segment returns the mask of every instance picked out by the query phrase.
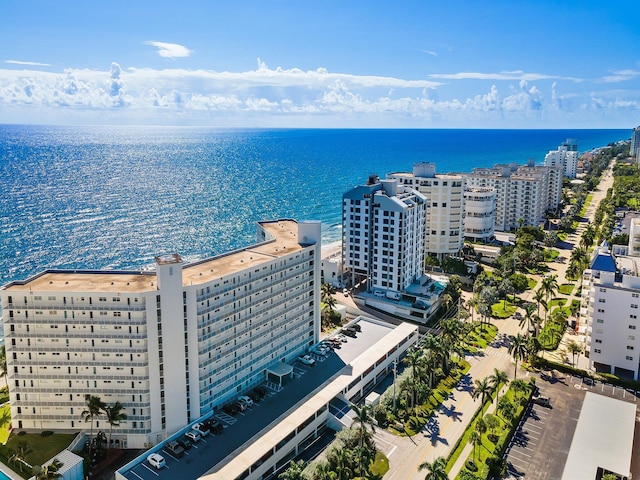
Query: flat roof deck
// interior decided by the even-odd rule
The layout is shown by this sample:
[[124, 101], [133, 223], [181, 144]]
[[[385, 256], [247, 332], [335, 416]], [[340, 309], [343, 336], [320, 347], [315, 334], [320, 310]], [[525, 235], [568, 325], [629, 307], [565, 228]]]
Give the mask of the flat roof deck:
[[[225, 254], [189, 264], [183, 266], [183, 286], [198, 285], [229, 274], [256, 266], [279, 257], [291, 254], [304, 248], [298, 243], [298, 223], [293, 220], [279, 220], [258, 223], [273, 239]], [[31, 290], [35, 292], [62, 292], [85, 293], [116, 292], [139, 293], [158, 290], [155, 271], [85, 271], [80, 270], [54, 270], [42, 272], [31, 277], [25, 281], [15, 281], [1, 288], [10, 292], [22, 292]], [[174, 253], [157, 257], [161, 265], [176, 263]]]
[[262, 458], [267, 451], [276, 445], [324, 405], [328, 403], [358, 376], [377, 361], [391, 348], [418, 327], [404, 323], [396, 327], [372, 321], [364, 317], [358, 317], [362, 330], [356, 338], [348, 338], [348, 342], [342, 344], [342, 348], [334, 351], [325, 360], [311, 367], [295, 362], [293, 379], [283, 378], [283, 390], [268, 396], [250, 410], [239, 414], [235, 418], [238, 422], [226, 426], [224, 434], [205, 437], [180, 460], [166, 457], [169, 469], [151, 471], [145, 461], [148, 451], [119, 472], [121, 476], [130, 480], [148, 479], [153, 480], [175, 478], [175, 468], [179, 468], [179, 478], [188, 480], [202, 477], [211, 480], [236, 478]]
[[595, 479], [599, 467], [626, 477], [630, 475], [636, 412], [636, 405], [602, 395], [587, 392], [584, 400], [563, 473], [562, 480], [572, 480], [576, 479], [587, 480]]

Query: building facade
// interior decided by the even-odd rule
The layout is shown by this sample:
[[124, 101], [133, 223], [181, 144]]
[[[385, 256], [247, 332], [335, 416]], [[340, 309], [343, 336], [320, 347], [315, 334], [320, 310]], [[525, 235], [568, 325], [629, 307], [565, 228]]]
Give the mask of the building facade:
[[387, 178], [396, 179], [399, 183], [422, 193], [427, 198], [426, 229], [426, 236], [425, 249], [427, 254], [437, 256], [440, 260], [446, 256], [459, 254], [463, 246], [464, 236], [463, 218], [464, 214], [464, 178], [460, 175], [448, 175], [436, 174], [436, 167], [434, 163], [423, 162], [414, 164], [413, 173], [388, 173]]
[[551, 167], [560, 167], [564, 175], [569, 178], [576, 178], [578, 162], [578, 145], [576, 139], [568, 139], [559, 146], [557, 150], [549, 151], [545, 157], [544, 165]]
[[614, 256], [605, 242], [596, 251], [590, 268], [584, 271], [582, 281], [581, 316], [586, 322], [585, 351], [589, 358], [590, 368], [639, 380], [640, 366], [640, 285], [640, 256]]
[[[0, 288], [6, 344], [8, 379], [13, 429], [72, 431], [87, 428], [82, 416], [88, 396], [97, 396], [108, 405], [120, 400], [128, 417], [112, 434], [124, 448], [142, 448], [157, 442], [264, 380], [272, 367], [291, 360], [318, 340], [320, 323], [320, 222], [275, 221], [259, 223], [256, 245], [186, 265], [176, 253], [157, 257], [155, 271], [88, 271], [48, 270], [23, 281], [15, 281]], [[106, 421], [97, 420], [97, 429], [108, 428]]]
[[517, 229], [522, 225], [537, 226], [543, 221], [548, 210], [555, 211], [560, 204], [562, 188], [562, 171], [560, 167], [537, 166], [532, 160], [526, 165], [520, 166], [516, 163], [495, 165], [491, 168], [476, 168], [470, 173], [464, 174], [466, 188], [491, 188], [495, 190], [496, 197], [495, 231], [507, 231]]
[[370, 177], [366, 185], [357, 186], [343, 195], [343, 235], [342, 250], [345, 267], [351, 272], [353, 285], [357, 283], [357, 277], [365, 278], [369, 289], [376, 288], [397, 292], [401, 292], [422, 274], [425, 255], [425, 221], [427, 202], [425, 196], [414, 190], [399, 184], [395, 179], [380, 180], [376, 175]]
[[630, 146], [630, 155], [636, 159], [640, 159], [640, 125], [632, 130]]
[[495, 229], [496, 195], [496, 190], [492, 188], [470, 187], [465, 189], [464, 194], [464, 238], [474, 242], [487, 242], [494, 239]]

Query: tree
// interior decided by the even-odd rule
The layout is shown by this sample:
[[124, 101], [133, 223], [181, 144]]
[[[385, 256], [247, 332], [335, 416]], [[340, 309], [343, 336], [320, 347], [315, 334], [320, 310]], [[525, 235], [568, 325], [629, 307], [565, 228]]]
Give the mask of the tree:
[[330, 321], [329, 323], [331, 313], [337, 305], [336, 301], [333, 295], [335, 292], [334, 286], [329, 283], [323, 283], [321, 287], [321, 301], [324, 305], [322, 309], [322, 318], [323, 328], [327, 329], [330, 328]]
[[20, 441], [17, 446], [17, 449], [14, 451], [10, 451], [8, 457], [8, 462], [12, 464], [19, 464], [20, 472], [24, 471], [23, 470], [23, 466], [28, 465], [26, 460], [29, 455], [34, 452], [28, 443], [24, 441]]
[[498, 410], [502, 415], [507, 422], [511, 423], [515, 416], [516, 412], [516, 407], [506, 396], [501, 398], [498, 404]]
[[469, 443], [473, 445], [473, 459], [475, 463], [475, 461], [477, 457], [477, 447], [482, 441], [481, 434], [474, 430], [470, 433], [469, 439]]
[[5, 345], [1, 345], [3, 346], [0, 346], [0, 375], [4, 376], [5, 382], [8, 386], [7, 377], [7, 367], [6, 350]]
[[355, 414], [351, 428], [355, 425], [359, 425], [359, 444], [360, 450], [358, 455], [360, 462], [360, 472], [363, 477], [368, 467], [368, 463], [365, 462], [367, 452], [370, 442], [371, 435], [375, 433], [374, 420], [372, 414], [372, 406], [364, 404], [361, 408], [354, 404], [351, 404], [351, 408]]
[[[534, 292], [534, 300], [536, 301], [537, 305], [537, 315], [539, 319], [540, 317], [540, 306], [544, 306], [545, 310], [546, 308], [545, 295], [544, 289], [540, 288]], [[538, 331], [539, 325], [536, 325], [535, 333], [536, 337], [538, 335]]]
[[[487, 414], [484, 418], [485, 423], [487, 427], [493, 436], [495, 437], [495, 430], [500, 427], [500, 421], [497, 416], [496, 416], [492, 414]], [[492, 440], [494, 444], [496, 442]]]
[[476, 379], [474, 383], [474, 390], [472, 394], [472, 397], [474, 400], [480, 397], [481, 399], [481, 406], [484, 405], [486, 397], [491, 396], [492, 388], [491, 381], [490, 383], [489, 377], [486, 377], [481, 380]]
[[572, 354], [573, 360], [573, 365], [576, 366], [576, 356], [577, 354], [579, 359], [579, 355], [583, 352], [582, 346], [577, 343], [574, 341], [570, 341], [567, 346], [568, 351]]
[[500, 286], [500, 290], [503, 292], [504, 298], [503, 308], [506, 308], [506, 300], [508, 299], [508, 295], [513, 293], [515, 292], [515, 288], [512, 283], [508, 278], [506, 278], [501, 281]]
[[[541, 290], [545, 292], [545, 299], [549, 304], [549, 298], [555, 294], [559, 287], [557, 280], [557, 275], [548, 275], [543, 278], [540, 286]], [[546, 321], [546, 314], [545, 319]]]
[[446, 466], [447, 462], [445, 457], [438, 457], [432, 463], [426, 462], [421, 463], [418, 467], [418, 471], [427, 470], [427, 475], [425, 476], [425, 480], [448, 480], [448, 476], [446, 470]]
[[303, 474], [305, 466], [304, 460], [297, 461], [299, 462], [292, 461], [287, 469], [277, 477], [281, 480], [305, 480], [306, 477]]
[[520, 379], [516, 379], [511, 382], [511, 387], [514, 391], [516, 398], [519, 398], [521, 394], [527, 390], [527, 384], [524, 380]]
[[512, 341], [509, 347], [509, 352], [515, 360], [514, 375], [515, 380], [517, 376], [517, 366], [519, 360], [524, 360], [527, 355], [527, 351], [526, 344], [527, 340], [526, 336], [519, 335], [518, 333], [515, 337], [511, 337]]
[[32, 471], [35, 476], [36, 480], [47, 480], [59, 478], [63, 477], [63, 475], [60, 471], [61, 467], [64, 465], [58, 458], [54, 458], [48, 465], [42, 466], [34, 466]]
[[114, 426], [119, 426], [121, 421], [125, 420], [129, 417], [123, 412], [124, 406], [117, 400], [113, 405], [109, 406], [105, 406], [104, 411], [106, 415], [108, 423], [110, 427], [109, 436], [109, 449], [110, 449], [112, 437], [112, 430]]
[[103, 413], [105, 405], [100, 398], [101, 397], [91, 395], [88, 400], [86, 408], [81, 414], [85, 422], [91, 421], [90, 438], [93, 438], [93, 423], [94, 419], [99, 417]]
[[494, 368], [494, 373], [491, 375], [489, 377], [492, 389], [496, 392], [496, 404], [498, 403], [499, 397], [499, 391], [500, 385], [506, 385], [508, 382], [508, 376], [506, 372], [498, 369], [499, 368]]

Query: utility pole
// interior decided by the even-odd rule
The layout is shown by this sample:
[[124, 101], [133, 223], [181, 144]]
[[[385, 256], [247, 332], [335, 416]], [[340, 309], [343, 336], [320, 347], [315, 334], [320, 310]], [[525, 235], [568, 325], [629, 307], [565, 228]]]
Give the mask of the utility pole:
[[396, 388], [397, 368], [397, 358], [393, 360], [393, 371], [394, 375], [393, 384], [393, 412], [395, 416], [396, 410]]

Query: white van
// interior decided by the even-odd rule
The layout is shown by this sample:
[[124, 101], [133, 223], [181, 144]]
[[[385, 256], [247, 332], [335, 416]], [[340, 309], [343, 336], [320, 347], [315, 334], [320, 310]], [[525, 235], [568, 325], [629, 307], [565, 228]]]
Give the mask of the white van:
[[159, 469], [163, 468], [166, 464], [164, 457], [156, 453], [151, 453], [147, 458], [148, 463], [153, 467], [159, 470]]

